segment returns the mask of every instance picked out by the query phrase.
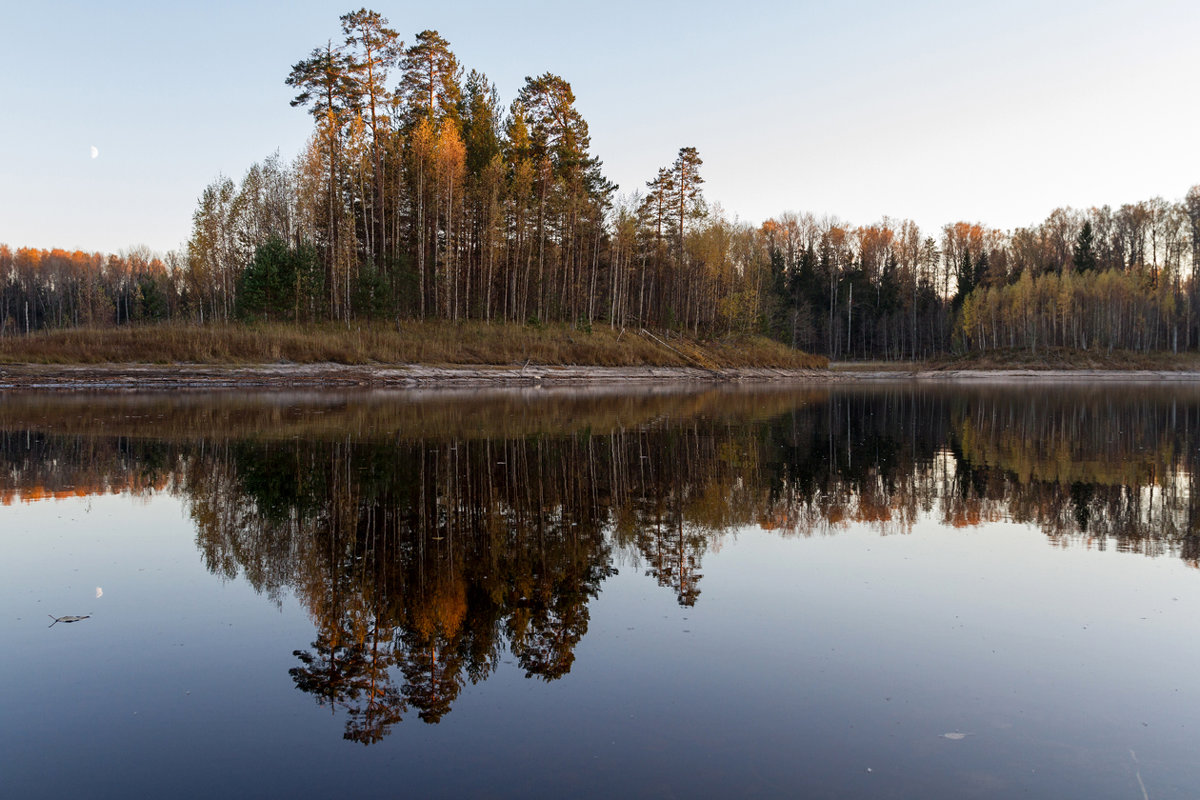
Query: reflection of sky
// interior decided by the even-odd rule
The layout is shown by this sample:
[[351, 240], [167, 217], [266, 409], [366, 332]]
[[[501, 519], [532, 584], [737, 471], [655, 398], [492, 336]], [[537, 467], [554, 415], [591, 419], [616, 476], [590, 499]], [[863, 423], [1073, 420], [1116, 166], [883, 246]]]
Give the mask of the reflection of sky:
[[[111, 796], [132, 785], [165, 787], [178, 777], [189, 749], [214, 756], [226, 746], [186, 741], [188, 737], [230, 734], [244, 712], [263, 707], [263, 697], [287, 698], [287, 672], [292, 646], [305, 643], [311, 626], [297, 608], [284, 615], [241, 582], [223, 583], [206, 572], [194, 544], [194, 531], [177, 499], [102, 495], [86, 499], [15, 505], [0, 509], [0, 623], [6, 644], [0, 654], [0, 755], [9, 788], [23, 796]], [[49, 615], [92, 614], [88, 620], [47, 630]], [[238, 675], [258, 675], [258, 679], [239, 680]], [[283, 676], [273, 683], [267, 675]]]
[[[857, 524], [829, 537], [787, 538], [754, 529], [740, 530], [703, 558], [700, 600], [688, 609], [626, 558], [590, 605], [591, 621], [570, 674], [554, 683], [526, 679], [508, 656], [495, 675], [463, 692], [441, 724], [427, 727], [410, 714], [381, 744], [367, 748], [341, 741], [342, 722], [295, 690], [287, 672], [314, 634], [306, 613], [288, 598], [279, 609], [240, 580], [225, 583], [205, 571], [186, 514], [177, 499], [103, 497], [0, 508], [0, 718], [0, 758], [9, 788], [25, 796], [172, 794], [179, 796], [346, 794], [370, 789], [454, 796], [487, 790], [498, 796], [753, 795], [1138, 797], [1131, 749], [1151, 797], [1183, 796], [1200, 781], [1192, 733], [1200, 692], [1191, 676], [1200, 653], [1192, 612], [1200, 601], [1198, 576], [1176, 560], [1053, 546], [1037, 530], [1005, 523], [953, 530], [922, 519], [910, 535], [881, 537]], [[48, 614], [87, 614], [92, 619], [47, 630]], [[958, 743], [938, 737], [953, 730], [972, 734]]]
[[[1200, 653], [1192, 611], [1200, 600], [1200, 581], [1176, 559], [1052, 547], [1038, 531], [1007, 523], [957, 531], [925, 520], [908, 536], [878, 537], [860, 525], [831, 537], [785, 539], [755, 530], [743, 531], [717, 554], [705, 556], [701, 596], [695, 609], [671, 608], [669, 593], [642, 578], [627, 578], [629, 594], [606, 587], [578, 661], [607, 676], [613, 694], [670, 658], [678, 665], [665, 676], [677, 686], [663, 697], [660, 684], [650, 685], [628, 709], [643, 719], [674, 715], [677, 728], [693, 732], [697, 746], [738, 755], [770, 771], [786, 747], [812, 790], [854, 786], [866, 768], [889, 787], [908, 786], [912, 796], [952, 796], [971, 781], [998, 787], [984, 796], [1055, 796], [1045, 782], [1065, 778], [1074, 786], [1059, 796], [1124, 796], [1132, 775], [1128, 750], [1156, 760], [1160, 788], [1200, 777], [1190, 761], [1195, 751], [1180, 734], [1192, 726], [1200, 693], [1191, 675]], [[971, 733], [956, 752], [937, 736], [953, 730]], [[650, 601], [654, 608], [633, 631], [620, 629]], [[763, 739], [777, 743], [762, 752]]]

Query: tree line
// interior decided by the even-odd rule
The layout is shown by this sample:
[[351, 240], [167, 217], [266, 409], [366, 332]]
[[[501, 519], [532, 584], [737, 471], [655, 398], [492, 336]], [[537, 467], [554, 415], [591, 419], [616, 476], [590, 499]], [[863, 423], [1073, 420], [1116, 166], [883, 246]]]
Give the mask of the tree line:
[[907, 218], [856, 225], [826, 215], [785, 213], [758, 226], [731, 219], [704, 197], [703, 159], [696, 147], [684, 146], [636, 191], [624, 194], [605, 176], [569, 81], [550, 72], [528, 78], [508, 103], [482, 71], [465, 68], [437, 30], [423, 30], [406, 43], [378, 12], [363, 9], [343, 15], [332, 37], [292, 65], [283, 78], [313, 122], [311, 138], [292, 162], [273, 155], [250, 167], [239, 181], [221, 175], [201, 192], [187, 243], [161, 257], [141, 249], [116, 256], [0, 248], [0, 334], [169, 320], [209, 323], [237, 320], [328, 321], [435, 319], [640, 326], [709, 335], [759, 333], [832, 358], [921, 358], [955, 350], [1049, 344], [1147, 349], [1189, 349], [1200, 343], [1196, 269], [1200, 261], [1200, 185], [1177, 203], [1158, 198], [1114, 208], [1056, 209], [1042, 223], [1008, 232], [961, 220], [929, 233]]
[[832, 358], [917, 358], [974, 348], [1060, 346], [1088, 349], [1098, 347], [1140, 350], [1193, 349], [1200, 341], [1200, 283], [1200, 185], [1196, 185], [1177, 203], [1158, 198], [1114, 208], [1054, 209], [1042, 223], [1008, 232], [964, 221], [944, 225], [938, 236], [925, 235], [913, 221], [884, 219], [872, 225], [854, 226], [808, 214], [786, 214], [766, 222], [760, 230], [770, 259], [773, 284], [763, 301], [768, 309], [763, 323], [777, 338]]
[[78, 327], [101, 327], [139, 322], [191, 319], [186, 269], [180, 253], [175, 250], [162, 257], [141, 246], [115, 255], [56, 249], [11, 248], [0, 243], [0, 335], [28, 334], [39, 330]]

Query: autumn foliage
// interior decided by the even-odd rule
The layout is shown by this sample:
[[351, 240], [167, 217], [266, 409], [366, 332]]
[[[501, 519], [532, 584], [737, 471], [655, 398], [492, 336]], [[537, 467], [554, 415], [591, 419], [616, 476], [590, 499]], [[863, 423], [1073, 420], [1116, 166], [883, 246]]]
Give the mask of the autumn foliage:
[[756, 334], [832, 359], [924, 359], [949, 352], [1051, 344], [1083, 349], [1188, 350], [1200, 344], [1200, 185], [1175, 203], [1159, 197], [1114, 208], [1055, 209], [1040, 223], [1007, 231], [959, 220], [931, 232], [898, 217], [857, 225], [832, 216], [786, 213], [758, 225], [732, 219], [705, 198], [702, 154], [688, 145], [626, 195], [607, 178], [569, 80], [550, 72], [528, 77], [507, 103], [483, 71], [465, 69], [440, 33], [425, 29], [406, 44], [380, 13], [363, 9], [340, 17], [340, 34], [281, 72], [296, 105], [311, 116], [312, 138], [290, 163], [276, 154], [250, 167], [239, 181], [220, 175], [200, 193], [187, 244], [161, 258], [139, 248], [114, 255], [0, 248], [0, 335], [166, 321], [202, 324], [265, 321], [342, 324], [439, 320], [688, 332], [693, 338]]

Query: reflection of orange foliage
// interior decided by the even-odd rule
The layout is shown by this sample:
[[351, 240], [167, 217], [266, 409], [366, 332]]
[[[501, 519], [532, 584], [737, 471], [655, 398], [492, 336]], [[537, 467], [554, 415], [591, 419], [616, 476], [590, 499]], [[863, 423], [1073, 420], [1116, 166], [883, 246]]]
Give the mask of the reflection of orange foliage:
[[769, 514], [760, 515], [757, 520], [757, 524], [762, 530], [771, 531], [781, 529], [790, 530], [793, 526], [792, 520], [786, 510], [777, 510]]
[[0, 488], [0, 505], [11, 506], [16, 502], [31, 503], [47, 500], [77, 499], [108, 494], [115, 495], [123, 493], [143, 494], [165, 490], [170, 480], [165, 477], [152, 481], [130, 476], [125, 480], [99, 485], [75, 485], [53, 490], [43, 485], [36, 485], [20, 488]]
[[996, 508], [985, 508], [982, 502], [976, 498], [961, 505], [955, 505], [947, 510], [945, 521], [954, 527], [958, 528], [973, 527], [988, 522], [995, 522], [1001, 519], [1001, 515]]
[[886, 522], [892, 520], [892, 511], [887, 505], [878, 503], [871, 503], [860, 500], [857, 510], [853, 517], [854, 520], [860, 522]]
[[417, 599], [412, 615], [414, 628], [425, 640], [430, 640], [439, 634], [452, 639], [458, 632], [466, 618], [467, 606], [465, 585], [461, 579], [441, 581], [432, 592], [424, 597]]
[[980, 518], [977, 510], [960, 510], [954, 514], [951, 520], [952, 527], [960, 528], [976, 526], [980, 524]]

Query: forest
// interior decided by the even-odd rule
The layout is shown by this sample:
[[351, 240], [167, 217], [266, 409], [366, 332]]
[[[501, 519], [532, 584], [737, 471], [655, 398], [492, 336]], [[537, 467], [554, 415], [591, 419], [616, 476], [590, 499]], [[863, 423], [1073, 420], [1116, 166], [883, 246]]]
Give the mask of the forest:
[[1158, 197], [1115, 207], [1057, 208], [1042, 222], [1008, 232], [962, 220], [925, 232], [912, 220], [889, 217], [864, 225], [809, 213], [785, 213], [757, 225], [731, 218], [705, 196], [702, 154], [684, 142], [642, 186], [623, 193], [606, 178], [568, 80], [550, 72], [528, 78], [508, 103], [483, 72], [461, 66], [449, 43], [433, 29], [417, 33], [407, 44], [380, 13], [364, 9], [343, 15], [329, 40], [280, 73], [294, 94], [291, 104], [311, 116], [312, 132], [305, 149], [289, 162], [276, 153], [249, 167], [239, 180], [220, 175], [200, 193], [188, 242], [163, 255], [141, 247], [112, 255], [0, 246], [0, 337], [50, 330], [150, 324], [315, 323], [399, 325], [412, 320], [473, 321], [661, 330], [705, 338], [754, 333], [830, 359], [924, 359], [948, 353], [1057, 347], [1084, 350], [1185, 352], [1200, 347], [1200, 184], [1174, 202]]

